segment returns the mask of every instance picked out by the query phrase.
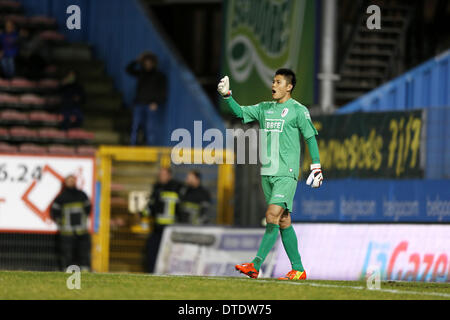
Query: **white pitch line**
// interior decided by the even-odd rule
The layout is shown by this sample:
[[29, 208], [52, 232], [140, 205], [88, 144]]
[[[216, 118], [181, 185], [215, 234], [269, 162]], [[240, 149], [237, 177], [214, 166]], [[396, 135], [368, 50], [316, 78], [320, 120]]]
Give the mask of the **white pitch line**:
[[[144, 274], [142, 275], [138, 274], [134, 274], [137, 276], [164, 277], [177, 278], [193, 278], [197, 277], [202, 279], [227, 281], [232, 280], [247, 281], [264, 282], [280, 284], [295, 285], [299, 285], [315, 287], [334, 288], [350, 289], [357, 290], [366, 290], [376, 292], [383, 292], [395, 294], [401, 294], [422, 295], [442, 297], [446, 298], [450, 298], [450, 294], [435, 292], [425, 292], [409, 291], [390, 289], [373, 289], [371, 290], [361, 286], [353, 286], [339, 285], [316, 283], [309, 280], [303, 282], [284, 281], [265, 279], [250, 279], [234, 277], [226, 277], [204, 276], [178, 275], [164, 275]], [[133, 274], [119, 273], [115, 273], [122, 275], [131, 275]]]
[[[273, 280], [261, 279], [246, 279], [230, 277], [231, 278], [210, 276], [208, 277], [203, 277], [199, 276], [203, 279], [216, 280], [231, 280], [249, 281], [264, 282], [280, 284], [295, 285], [299, 285], [315, 287], [334, 288], [350, 289], [357, 290], [366, 290], [376, 292], [383, 292], [395, 294], [404, 294], [419, 295], [436, 296], [441, 297], [450, 298], [450, 294], [435, 292], [425, 292], [409, 291], [390, 289], [375, 289], [371, 290], [361, 286], [354, 286], [338, 285], [317, 283], [309, 281], [302, 282], [284, 281]], [[193, 277], [191, 276], [174, 276], [177, 277]]]
[[[404, 294], [421, 295], [436, 296], [450, 298], [450, 294], [435, 292], [425, 292], [409, 291], [390, 289], [368, 289], [364, 287], [347, 286], [343, 286], [328, 284], [323, 284], [308, 282], [297, 282], [287, 281], [283, 283], [291, 285], [302, 285], [316, 287], [342, 288], [348, 288], [356, 290], [363, 290], [365, 289], [369, 291], [378, 292], [383, 292], [395, 294]], [[269, 280], [259, 280], [257, 281], [274, 282]]]

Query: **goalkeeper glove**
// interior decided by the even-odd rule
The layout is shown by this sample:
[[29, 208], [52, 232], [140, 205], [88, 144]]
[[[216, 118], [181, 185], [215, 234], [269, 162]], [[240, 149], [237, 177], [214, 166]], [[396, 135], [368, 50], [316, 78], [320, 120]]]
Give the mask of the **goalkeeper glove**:
[[312, 188], [317, 188], [321, 186], [323, 180], [323, 176], [320, 164], [311, 164], [311, 172], [306, 182], [307, 185], [311, 185]]
[[225, 77], [221, 79], [218, 85], [218, 92], [225, 98], [229, 98], [227, 97], [231, 96], [231, 91], [229, 87], [229, 78], [230, 77], [226, 76]]

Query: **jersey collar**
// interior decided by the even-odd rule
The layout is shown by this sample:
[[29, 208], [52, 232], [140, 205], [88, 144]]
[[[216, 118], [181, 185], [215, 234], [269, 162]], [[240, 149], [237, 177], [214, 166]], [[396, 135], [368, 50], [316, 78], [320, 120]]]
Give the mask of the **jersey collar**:
[[292, 100], [293, 98], [292, 97], [290, 98], [286, 101], [283, 103], [279, 103], [275, 101], [275, 106], [282, 106], [286, 104]]

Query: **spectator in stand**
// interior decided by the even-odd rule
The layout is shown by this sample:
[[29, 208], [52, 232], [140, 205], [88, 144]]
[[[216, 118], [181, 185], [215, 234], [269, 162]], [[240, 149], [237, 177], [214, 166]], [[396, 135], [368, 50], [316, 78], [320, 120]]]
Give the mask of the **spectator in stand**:
[[140, 55], [138, 59], [129, 63], [126, 69], [127, 73], [137, 79], [137, 83], [133, 109], [131, 136], [130, 141], [131, 145], [136, 145], [138, 136], [139, 129], [142, 125], [147, 145], [157, 145], [157, 136], [159, 132], [158, 119], [158, 112], [166, 99], [166, 79], [165, 75], [157, 70], [157, 57], [152, 53], [147, 52]]
[[62, 128], [65, 130], [72, 128], [76, 128], [81, 126], [83, 121], [83, 115], [81, 110], [81, 106], [85, 103], [85, 92], [83, 86], [79, 83], [78, 78], [77, 72], [73, 70], [69, 70], [63, 79], [61, 85], [60, 91], [61, 101], [62, 109], [61, 107], [61, 112], [63, 116]]
[[37, 80], [41, 78], [47, 64], [48, 52], [48, 47], [44, 41], [37, 35], [31, 36], [30, 32], [27, 28], [22, 28], [19, 33], [19, 52], [16, 61], [17, 69], [17, 73], [26, 78]]
[[90, 270], [90, 259], [91, 241], [88, 226], [88, 221], [91, 210], [91, 203], [88, 197], [83, 191], [78, 189], [76, 185], [76, 176], [70, 175], [65, 179], [63, 188], [61, 192], [56, 198], [52, 204], [50, 213], [52, 218], [58, 226], [59, 233], [58, 236], [59, 261], [61, 270], [65, 271], [68, 266], [73, 265], [78, 265], [81, 269], [86, 271]]
[[213, 222], [208, 212], [211, 202], [211, 197], [207, 189], [204, 188], [201, 184], [201, 173], [195, 170], [191, 170], [186, 177], [185, 185], [180, 192], [180, 211], [177, 223], [182, 223], [194, 225], [203, 225]]
[[19, 36], [16, 30], [14, 23], [10, 20], [6, 20], [5, 24], [5, 28], [4, 32], [0, 34], [0, 43], [1, 49], [0, 53], [2, 69], [3, 69], [3, 74], [5, 78], [13, 78], [15, 75], [15, 59], [18, 54], [19, 50]]

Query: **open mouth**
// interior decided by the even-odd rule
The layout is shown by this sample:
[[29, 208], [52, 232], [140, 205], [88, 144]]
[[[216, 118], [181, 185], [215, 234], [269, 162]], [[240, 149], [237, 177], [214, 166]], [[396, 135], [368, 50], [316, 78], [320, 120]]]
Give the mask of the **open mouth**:
[[273, 88], [272, 90], [272, 94], [275, 94], [276, 92]]

